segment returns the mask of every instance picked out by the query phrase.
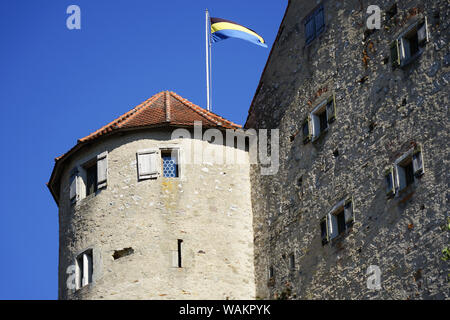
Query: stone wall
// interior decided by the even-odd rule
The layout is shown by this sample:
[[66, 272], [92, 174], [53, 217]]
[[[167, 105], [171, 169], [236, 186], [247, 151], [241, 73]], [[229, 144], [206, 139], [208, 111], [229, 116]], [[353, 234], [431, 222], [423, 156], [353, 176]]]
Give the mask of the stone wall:
[[[320, 2], [291, 0], [251, 107], [246, 128], [280, 128], [280, 169], [277, 175], [261, 176], [257, 166], [252, 166], [251, 175], [255, 241], [256, 295], [262, 298], [333, 299], [449, 299], [450, 263], [441, 259], [443, 248], [450, 246], [449, 231], [444, 227], [448, 218], [449, 182], [449, 136], [448, 83], [450, 79], [449, 20], [448, 1], [386, 1], [374, 0], [324, 1], [326, 30], [306, 47], [304, 19]], [[422, 145], [425, 174], [402, 194], [388, 199], [385, 190], [385, 171], [399, 156], [413, 145]], [[406, 67], [392, 69], [389, 44], [409, 25], [423, 16], [427, 18], [430, 38], [422, 54]], [[353, 198], [355, 222], [352, 228], [335, 242], [321, 245], [320, 221], [338, 201], [348, 197]], [[334, 94], [336, 101], [336, 119], [318, 140], [304, 144], [301, 127], [303, 122], [316, 105]], [[366, 31], [366, 10], [369, 5], [378, 5], [383, 12], [380, 30]], [[377, 265], [381, 272], [381, 290], [368, 289], [366, 270], [371, 265]], [[398, 13], [389, 19], [385, 12], [396, 2]], [[288, 262], [292, 253], [295, 258], [295, 269], [291, 269]], [[269, 269], [272, 265], [274, 274], [269, 280]]]
[[[61, 177], [61, 186], [59, 220], [60, 230], [59, 299], [251, 299], [255, 298], [254, 263], [249, 171], [247, 152], [238, 149], [246, 163], [233, 165], [205, 163], [201, 164], [188, 164], [183, 161], [191, 143], [205, 147], [209, 143], [201, 140], [181, 139], [171, 140], [171, 131], [151, 130], [131, 132], [102, 139], [78, 152], [68, 162]], [[69, 171], [76, 165], [80, 165], [104, 151], [108, 151], [108, 179], [106, 188], [81, 200], [72, 207], [69, 200]], [[174, 145], [180, 146], [181, 152], [181, 178], [161, 178], [137, 181], [136, 152], [141, 149], [169, 147]], [[67, 268], [74, 263], [75, 257], [88, 248], [93, 248], [93, 282], [77, 291], [67, 289]], [[182, 268], [172, 267], [172, 253], [177, 250], [177, 239], [182, 239]], [[131, 247], [134, 253], [114, 260], [113, 252]], [[226, 146], [209, 144], [216, 152], [226, 151]]]

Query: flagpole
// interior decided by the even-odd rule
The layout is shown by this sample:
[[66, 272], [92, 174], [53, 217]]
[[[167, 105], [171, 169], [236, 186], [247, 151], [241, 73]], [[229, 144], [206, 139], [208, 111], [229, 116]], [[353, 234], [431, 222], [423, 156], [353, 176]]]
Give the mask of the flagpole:
[[209, 28], [209, 13], [207, 8], [205, 12], [205, 16], [206, 34], [205, 32], [206, 38], [206, 75], [207, 95], [207, 110], [210, 111], [210, 56], [209, 58], [210, 50], [210, 40], [208, 26]]

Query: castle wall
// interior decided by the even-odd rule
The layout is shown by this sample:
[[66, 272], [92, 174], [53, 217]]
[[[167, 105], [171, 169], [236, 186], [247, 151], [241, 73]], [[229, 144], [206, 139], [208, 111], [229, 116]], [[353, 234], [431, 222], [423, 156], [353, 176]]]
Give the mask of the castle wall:
[[[365, 11], [369, 5], [378, 5], [385, 12], [395, 1], [324, 1], [326, 30], [306, 47], [304, 18], [320, 2], [291, 0], [291, 2], [249, 113], [246, 128], [280, 128], [280, 170], [276, 175], [262, 176], [258, 167], [252, 167], [251, 174], [255, 240], [256, 295], [261, 298], [350, 299], [449, 299], [449, 262], [441, 260], [443, 248], [450, 246], [449, 231], [444, 228], [448, 219], [449, 177], [448, 83], [450, 78], [449, 21], [448, 1], [397, 1], [398, 13], [388, 20], [384, 13], [380, 29], [365, 34]], [[414, 145], [421, 145], [425, 170], [424, 174], [402, 193], [392, 198], [386, 197], [384, 172], [400, 156]], [[390, 44], [402, 30], [419, 17], [427, 17], [430, 38], [422, 54], [409, 65], [392, 70]], [[340, 239], [322, 245], [320, 221], [336, 203], [345, 198], [353, 198], [354, 224]], [[302, 123], [315, 106], [334, 93], [336, 101], [336, 120], [330, 124], [327, 132], [314, 142], [303, 143]], [[368, 289], [366, 273], [370, 265], [379, 266], [381, 273], [381, 290]], [[290, 269], [290, 254], [294, 254], [295, 266]], [[272, 265], [274, 274], [269, 279], [269, 270]]]
[[[184, 139], [171, 140], [169, 131], [148, 130], [115, 135], [98, 141], [76, 153], [68, 162], [61, 179], [59, 218], [60, 232], [59, 299], [253, 299], [255, 295], [252, 220], [248, 158], [245, 151], [237, 150], [245, 160], [243, 164], [187, 164], [183, 161], [191, 143], [204, 147], [208, 145], [215, 152], [223, 152], [227, 147], [198, 140]], [[69, 200], [69, 175], [72, 168], [83, 163], [104, 151], [108, 151], [108, 179], [106, 188], [77, 202], [73, 207]], [[143, 149], [175, 146], [181, 147], [181, 178], [161, 178], [138, 181], [136, 158], [136, 151]], [[76, 291], [67, 289], [68, 275], [66, 271], [80, 252], [93, 248], [93, 282]], [[173, 267], [173, 255], [177, 250], [177, 240], [182, 238], [182, 268]], [[114, 260], [113, 252], [131, 247], [134, 253]]]

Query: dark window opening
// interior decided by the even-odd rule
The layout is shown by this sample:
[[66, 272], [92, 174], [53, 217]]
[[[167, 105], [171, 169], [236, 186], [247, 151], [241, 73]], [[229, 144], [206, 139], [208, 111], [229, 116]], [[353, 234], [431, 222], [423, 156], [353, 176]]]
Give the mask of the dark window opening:
[[397, 5], [395, 2], [390, 8], [386, 11], [387, 17], [388, 20], [395, 16], [397, 13], [398, 12]]
[[270, 266], [269, 271], [269, 278], [273, 278], [274, 276], [274, 270], [273, 266]]
[[86, 196], [87, 196], [96, 192], [97, 190], [97, 164], [95, 161], [94, 163], [85, 168], [86, 172]]
[[178, 239], [177, 241], [178, 249], [177, 248], [178, 252], [178, 267], [181, 268], [182, 266], [182, 253], [181, 255], [182, 244], [183, 240], [182, 239]]
[[295, 270], [295, 255], [292, 253], [289, 258], [290, 264], [290, 268], [291, 270]]
[[344, 210], [341, 210], [340, 212], [336, 214], [337, 222], [337, 224], [338, 234], [344, 233], [346, 229], [345, 216]]
[[325, 110], [316, 116], [320, 117], [319, 118], [320, 128], [319, 127], [320, 133], [321, 133], [327, 129], [328, 128], [328, 124], [326, 110]]
[[123, 257], [130, 255], [134, 253], [134, 249], [130, 247], [129, 248], [125, 248], [121, 250], [115, 250], [113, 256], [114, 260], [116, 260]]
[[405, 165], [401, 165], [404, 170], [406, 186], [407, 186], [411, 185], [414, 181], [414, 175], [413, 162], [411, 161]]
[[303, 176], [300, 176], [297, 180], [297, 185], [298, 187], [302, 187], [303, 183]]
[[327, 226], [326, 219], [323, 219], [320, 223], [321, 233], [322, 245], [325, 245], [328, 241], [327, 230]]
[[404, 37], [405, 42], [407, 42], [407, 44], [405, 50], [409, 51], [410, 52], [406, 52], [406, 57], [412, 57], [419, 52], [419, 41], [417, 31], [415, 30], [408, 35]]

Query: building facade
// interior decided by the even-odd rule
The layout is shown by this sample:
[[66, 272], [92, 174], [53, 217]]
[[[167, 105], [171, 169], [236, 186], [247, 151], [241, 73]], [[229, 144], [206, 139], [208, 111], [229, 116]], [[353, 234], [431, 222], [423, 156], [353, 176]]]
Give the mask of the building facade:
[[[278, 128], [280, 132], [280, 169], [276, 175], [261, 176], [257, 166], [251, 170], [252, 202], [254, 220], [256, 295], [261, 298], [329, 299], [450, 299], [450, 273], [448, 260], [449, 236], [448, 206], [449, 194], [449, 134], [448, 83], [450, 79], [450, 59], [448, 22], [449, 7], [447, 1], [356, 1], [305, 1], [290, 1], [249, 111], [246, 128]], [[366, 11], [371, 4], [381, 9], [381, 29], [369, 29], [366, 22], [372, 15]]]
[[[49, 185], [59, 207], [60, 244], [59, 267], [59, 299], [255, 299], [252, 218], [250, 195], [249, 166], [246, 151], [209, 141], [208, 132], [219, 135], [227, 129], [233, 132], [240, 127], [204, 110], [171, 92], [161, 92], [106, 126], [79, 141], [77, 145], [57, 160]], [[193, 161], [200, 149], [213, 155], [231, 152], [243, 159], [240, 163], [230, 164], [214, 162], [215, 158], [207, 159], [205, 153], [199, 161]], [[194, 122], [202, 125], [199, 137], [195, 136]]]
[[[59, 207], [60, 236], [59, 299], [450, 299], [450, 259], [449, 174], [448, 83], [450, 79], [450, 60], [447, 1], [388, 0], [310, 1], [290, 0], [250, 109], [244, 129], [279, 129], [279, 169], [271, 175], [261, 175], [262, 164], [250, 164], [248, 151], [211, 138], [203, 129], [196, 137], [194, 124], [197, 120], [207, 129], [236, 132], [240, 127], [191, 103], [171, 92], [162, 92], [77, 143], [69, 152], [57, 159], [48, 185]], [[219, 155], [232, 150], [245, 161], [231, 164], [210, 161], [192, 162], [195, 147]], [[381, 10], [380, 29], [368, 28], [367, 21], [377, 17], [374, 5]], [[175, 129], [182, 129], [181, 136], [172, 135]]]

